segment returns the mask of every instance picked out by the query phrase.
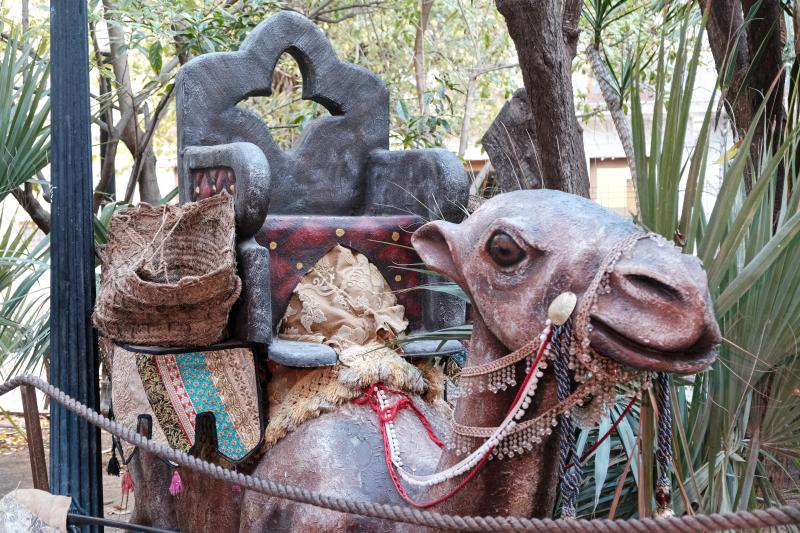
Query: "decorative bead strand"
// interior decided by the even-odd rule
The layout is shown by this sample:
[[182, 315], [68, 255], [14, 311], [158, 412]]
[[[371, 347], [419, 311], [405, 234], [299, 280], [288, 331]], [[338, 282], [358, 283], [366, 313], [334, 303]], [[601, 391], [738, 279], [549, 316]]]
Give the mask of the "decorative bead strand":
[[[460, 375], [459, 390], [456, 397], [463, 397], [471, 394], [476, 391], [481, 392], [488, 390], [494, 393], [517, 385], [516, 363], [526, 360], [526, 374], [528, 373], [532, 359], [537, 353], [540, 345], [529, 343], [518, 350], [506, 356], [482, 365], [472, 366], [463, 368]], [[549, 329], [545, 329], [539, 336], [540, 341], [547, 333]]]
[[515, 420], [516, 415], [522, 408], [523, 403], [527, 400], [530, 404], [528, 394], [534, 390], [538, 379], [534, 379], [542, 361], [545, 349], [552, 333], [552, 325], [548, 322], [547, 327], [539, 338], [539, 345], [537, 357], [538, 363], [534, 365], [527, 379], [514, 404], [503, 421], [495, 430], [493, 434], [475, 450], [457, 464], [441, 472], [425, 476], [419, 476], [412, 473], [403, 468], [398, 468], [399, 475], [408, 483], [419, 486], [429, 486], [441, 483], [461, 475], [469, 471], [479, 463], [513, 431], [517, 424]]

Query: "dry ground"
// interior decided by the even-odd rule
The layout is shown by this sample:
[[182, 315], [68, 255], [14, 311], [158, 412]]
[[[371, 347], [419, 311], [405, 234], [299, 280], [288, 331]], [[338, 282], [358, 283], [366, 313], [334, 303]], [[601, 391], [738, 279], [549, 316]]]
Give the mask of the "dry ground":
[[[33, 488], [28, 448], [25, 438], [24, 419], [20, 416], [11, 415], [7, 417], [0, 417], [0, 497], [17, 488]], [[108, 433], [102, 432], [103, 464], [103, 485], [104, 511], [107, 518], [120, 521], [127, 521], [133, 506], [133, 494], [125, 510], [120, 504], [120, 478], [105, 474], [105, 467], [110, 456], [111, 438]], [[46, 416], [41, 416], [41, 420], [47, 457], [49, 467], [49, 433], [48, 420]], [[105, 528], [107, 532], [121, 531], [111, 528]]]

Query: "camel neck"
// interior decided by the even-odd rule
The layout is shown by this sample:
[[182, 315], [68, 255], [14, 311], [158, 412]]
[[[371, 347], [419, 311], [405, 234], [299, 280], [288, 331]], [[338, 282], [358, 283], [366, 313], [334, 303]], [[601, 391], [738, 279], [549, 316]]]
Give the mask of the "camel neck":
[[[549, 516], [554, 506], [558, 472], [558, 438], [556, 432], [529, 452], [511, 459], [489, 461], [483, 467], [482, 471], [458, 493], [437, 507], [438, 511], [459, 514], [486, 515]], [[498, 426], [503, 420], [514, 399], [516, 388], [495, 393], [476, 391], [458, 401], [453, 417], [457, 423], [470, 426]], [[467, 365], [471, 366], [484, 364], [507, 355], [508, 351], [486, 326], [481, 317], [476, 312], [473, 318], [473, 328]], [[556, 385], [551, 372], [545, 372], [528, 414], [535, 416], [556, 403]], [[463, 457], [450, 450], [444, 450], [436, 471], [440, 471], [459, 462]], [[430, 491], [438, 495], [444, 493], [451, 486], [446, 483]], [[449, 483], [454, 484], [461, 480], [457, 479]]]

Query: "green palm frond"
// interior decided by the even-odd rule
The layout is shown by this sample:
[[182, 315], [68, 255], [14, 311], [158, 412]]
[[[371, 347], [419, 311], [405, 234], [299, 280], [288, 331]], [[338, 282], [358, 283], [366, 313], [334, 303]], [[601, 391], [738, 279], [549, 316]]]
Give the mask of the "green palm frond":
[[[800, 258], [800, 211], [797, 198], [775, 202], [776, 186], [788, 173], [784, 169], [795, 168], [800, 141], [799, 131], [787, 128], [780, 146], [767, 146], [761, 161], [752, 162], [750, 150], [763, 106], [746, 135], [723, 165], [723, 180], [710, 215], [703, 212], [702, 199], [716, 91], [710, 100], [696, 143], [688, 157], [684, 155], [689, 109], [697, 66], [702, 29], [690, 39], [686, 23], [674, 62], [671, 82], [667, 79], [666, 56], [661, 48], [655, 94], [655, 106], [648, 150], [645, 141], [645, 123], [637, 85], [632, 94], [632, 115], [640, 207], [639, 222], [670, 239], [680, 240], [685, 252], [698, 254], [707, 269], [712, 297], [724, 339], [717, 362], [691, 384], [677, 383], [673, 386], [675, 461], [689, 500], [703, 512], [719, 512], [780, 503], [780, 494], [763, 474], [766, 462], [795, 457], [800, 443], [800, 409], [795, 398], [798, 373], [798, 333], [800, 329], [800, 272], [796, 267]], [[746, 172], [759, 177], [747, 195], [743, 184]], [[642, 434], [643, 452], [653, 453], [652, 435]], [[673, 499], [680, 511], [686, 507], [676, 493]], [[783, 206], [775, 213], [775, 204]]]
[[32, 178], [47, 165], [50, 151], [49, 119], [50, 107], [48, 86], [49, 76], [49, 63], [35, 52], [36, 46], [12, 26], [0, 59], [0, 201], [13, 190]]

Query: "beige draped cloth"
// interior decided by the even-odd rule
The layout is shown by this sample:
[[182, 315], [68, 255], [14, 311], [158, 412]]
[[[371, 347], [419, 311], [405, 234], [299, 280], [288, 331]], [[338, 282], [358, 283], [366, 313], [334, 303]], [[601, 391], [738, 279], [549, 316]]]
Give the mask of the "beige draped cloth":
[[272, 377], [268, 386], [269, 422], [265, 437], [267, 445], [272, 445], [301, 424], [359, 396], [365, 387], [378, 382], [409, 392], [421, 394], [441, 408], [448, 409], [442, 398], [443, 374], [429, 363], [411, 364], [400, 356], [390, 345], [408, 328], [404, 307], [400, 305], [379, 270], [362, 254], [338, 245], [328, 252], [302, 279], [294, 291], [284, 316], [277, 327], [280, 337], [285, 339], [328, 344], [339, 354], [337, 366], [320, 369], [295, 369], [271, 364]]

